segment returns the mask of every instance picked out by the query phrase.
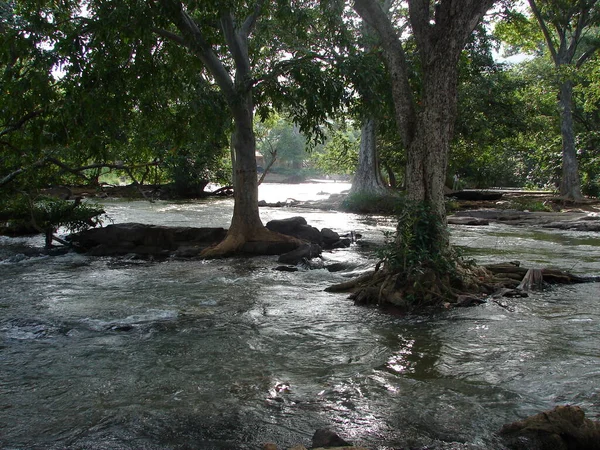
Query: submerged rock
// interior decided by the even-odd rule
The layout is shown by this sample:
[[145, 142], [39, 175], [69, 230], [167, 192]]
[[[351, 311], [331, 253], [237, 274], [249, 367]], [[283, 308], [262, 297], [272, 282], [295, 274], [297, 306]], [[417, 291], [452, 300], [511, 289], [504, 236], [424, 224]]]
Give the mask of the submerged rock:
[[335, 447], [352, 446], [352, 444], [346, 441], [339, 436], [334, 432], [328, 429], [317, 429], [312, 438], [312, 447], [315, 448], [323, 447], [324, 448]]
[[285, 264], [292, 265], [296, 265], [304, 261], [317, 257], [321, 254], [322, 248], [318, 245], [313, 243], [311, 244], [305, 244], [301, 246], [296, 249], [284, 254], [279, 257], [278, 262]]

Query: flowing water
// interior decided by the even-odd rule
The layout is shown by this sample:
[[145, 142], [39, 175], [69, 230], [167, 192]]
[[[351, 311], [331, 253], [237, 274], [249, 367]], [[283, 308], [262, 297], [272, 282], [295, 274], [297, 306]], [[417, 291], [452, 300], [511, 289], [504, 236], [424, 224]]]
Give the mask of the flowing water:
[[[458, 448], [443, 442], [465, 442], [461, 448], [502, 449], [495, 433], [503, 424], [560, 404], [577, 404], [592, 418], [600, 417], [600, 284], [588, 284], [556, 287], [526, 298], [443, 312], [431, 317], [395, 316], [355, 305], [342, 294], [325, 293], [323, 288], [346, 278], [322, 269], [290, 273], [274, 271], [276, 257], [236, 258], [223, 260], [150, 262], [126, 258], [92, 258], [80, 255], [44, 256], [31, 251], [42, 244], [41, 238], [0, 239], [0, 448], [11, 449], [259, 449], [264, 442], [275, 442], [281, 447], [309, 443], [315, 428], [330, 427], [349, 441], [380, 449], [419, 447]], [[555, 266], [580, 274], [597, 275], [600, 271], [600, 234], [528, 229], [493, 225], [489, 227], [454, 227], [452, 240], [478, 261], [522, 260], [529, 267]], [[231, 216], [232, 200], [175, 203], [108, 201], [104, 207], [115, 222], [130, 221], [170, 225], [227, 226]], [[328, 260], [348, 262], [360, 270], [376, 261], [368, 251], [383, 240], [382, 231], [394, 229], [389, 219], [292, 208], [265, 208], [260, 210], [263, 221], [302, 214], [313, 226], [363, 233], [365, 245], [323, 254]], [[269, 201], [316, 198], [320, 190], [339, 191], [345, 185], [301, 185], [302, 192], [282, 185], [261, 186], [261, 197]]]

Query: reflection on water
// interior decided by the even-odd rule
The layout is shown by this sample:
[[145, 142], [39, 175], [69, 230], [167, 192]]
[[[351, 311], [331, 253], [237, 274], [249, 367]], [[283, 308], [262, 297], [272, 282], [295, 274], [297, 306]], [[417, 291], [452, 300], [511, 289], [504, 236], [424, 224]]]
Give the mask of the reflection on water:
[[[300, 443], [308, 445], [315, 428], [332, 427], [348, 440], [374, 448], [441, 447], [441, 441], [467, 442], [480, 449], [501, 448], [494, 434], [502, 424], [563, 402], [581, 405], [592, 418], [600, 416], [600, 361], [596, 337], [600, 329], [599, 284], [588, 284], [554, 288], [525, 299], [507, 299], [510, 310], [492, 302], [478, 307], [444, 312], [432, 317], [398, 317], [355, 306], [342, 295], [322, 292], [327, 285], [343, 280], [341, 275], [319, 270], [290, 273], [274, 271], [276, 257], [236, 258], [225, 260], [147, 262], [127, 259], [93, 258], [71, 254], [55, 257], [30, 255], [25, 247], [43, 245], [42, 239], [15, 240], [2, 238], [0, 245], [0, 448], [164, 449], [169, 448], [225, 449], [256, 449], [269, 440], [283, 447]], [[566, 266], [581, 274], [598, 274], [598, 234], [525, 230], [500, 226], [483, 228], [453, 227], [453, 241], [481, 260], [518, 259], [528, 264]], [[106, 209], [114, 220], [200, 226], [227, 226], [231, 213], [231, 200], [186, 203], [106, 202]], [[382, 230], [393, 230], [393, 222], [338, 213], [288, 208], [260, 209], [263, 221], [303, 214], [313, 226], [361, 232], [369, 242], [382, 243]], [[366, 266], [373, 263], [373, 257], [355, 247], [326, 254], [327, 258]]]

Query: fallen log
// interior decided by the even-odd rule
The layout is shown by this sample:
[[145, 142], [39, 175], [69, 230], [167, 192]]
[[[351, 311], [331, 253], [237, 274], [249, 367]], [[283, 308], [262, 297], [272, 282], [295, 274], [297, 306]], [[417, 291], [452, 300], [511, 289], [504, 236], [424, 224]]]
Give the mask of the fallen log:
[[592, 282], [596, 282], [600, 281], [600, 277], [588, 276], [580, 276], [556, 269], [549, 268], [535, 269], [528, 269], [520, 266], [518, 261], [513, 262], [485, 265], [483, 266], [498, 278], [508, 278], [521, 281], [522, 286], [521, 289], [527, 287], [530, 289], [533, 285], [540, 287], [542, 282], [549, 284], [570, 284]]

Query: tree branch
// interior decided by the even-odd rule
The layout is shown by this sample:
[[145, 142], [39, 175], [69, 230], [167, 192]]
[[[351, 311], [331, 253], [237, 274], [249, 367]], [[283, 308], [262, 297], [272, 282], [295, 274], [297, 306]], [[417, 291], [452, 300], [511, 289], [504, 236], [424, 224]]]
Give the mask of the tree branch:
[[159, 36], [176, 43], [180, 45], [188, 47], [184, 39], [180, 36], [176, 34], [166, 30], [158, 28], [152, 27], [152, 31]]
[[528, 0], [533, 13], [541, 28], [546, 41], [550, 51], [553, 61], [558, 65], [559, 63], [557, 51], [553, 42], [549, 31], [538, 7], [535, 0]]
[[253, 30], [255, 26], [259, 16], [261, 15], [261, 11], [265, 3], [265, 0], [258, 0], [255, 5], [253, 13], [248, 16], [240, 28], [240, 33], [247, 38]]
[[413, 93], [409, 81], [406, 57], [402, 44], [391, 22], [379, 4], [376, 0], [355, 0], [354, 8], [361, 17], [367, 23], [376, 31], [383, 48], [387, 67], [391, 77], [396, 81], [391, 83], [395, 98], [403, 99], [401, 102], [395, 102], [396, 118], [404, 145], [408, 147], [412, 141], [416, 117]]
[[26, 114], [14, 123], [6, 126], [0, 133], [0, 137], [4, 136], [21, 128], [24, 124], [30, 120], [43, 114], [45, 110], [39, 109], [30, 112]]
[[203, 34], [198, 26], [194, 21], [184, 10], [181, 2], [174, 0], [160, 0], [168, 17], [181, 33], [184, 45], [196, 55], [210, 72], [225, 95], [231, 101], [235, 93], [233, 83], [231, 76], [205, 39]]
[[52, 164], [67, 172], [72, 174], [89, 182], [90, 178], [81, 173], [87, 170], [101, 168], [106, 168], [126, 171], [135, 183], [137, 183], [132, 174], [133, 170], [144, 167], [159, 166], [161, 161], [156, 161], [128, 166], [121, 164], [97, 163], [74, 168], [53, 157], [45, 157], [28, 166], [20, 168], [0, 179], [0, 187], [4, 186], [23, 173], [50, 164]]
[[250, 70], [248, 54], [247, 36], [242, 34], [235, 29], [235, 24], [233, 16], [231, 12], [225, 12], [221, 18], [221, 25], [228, 48], [234, 60], [236, 68], [236, 79], [241, 80], [248, 78], [250, 74]]

